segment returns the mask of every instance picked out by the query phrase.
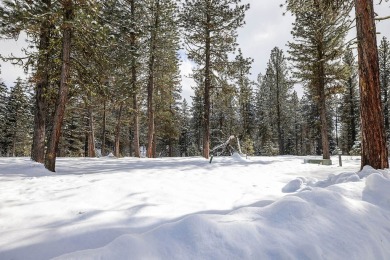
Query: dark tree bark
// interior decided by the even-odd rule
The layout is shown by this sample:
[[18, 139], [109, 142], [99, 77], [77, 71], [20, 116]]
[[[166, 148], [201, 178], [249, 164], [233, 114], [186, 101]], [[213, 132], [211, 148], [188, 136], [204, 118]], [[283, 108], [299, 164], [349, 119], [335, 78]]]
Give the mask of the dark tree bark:
[[350, 107], [350, 113], [351, 127], [350, 125], [351, 130], [351, 134], [350, 141], [348, 144], [348, 150], [349, 152], [352, 148], [356, 139], [357, 139], [357, 133], [356, 129], [357, 125], [356, 119], [354, 111], [355, 111], [355, 105], [354, 98], [353, 87], [352, 78], [350, 78], [349, 81], [349, 89]]
[[168, 155], [168, 157], [173, 157], [173, 147], [172, 142], [173, 144], [172, 139], [171, 137], [169, 140]]
[[60, 137], [66, 105], [68, 98], [69, 87], [70, 69], [70, 55], [71, 51], [72, 29], [72, 24], [74, 17], [74, 5], [72, 0], [65, 0], [62, 1], [64, 16], [62, 43], [62, 63], [60, 83], [58, 95], [55, 109], [53, 123], [53, 127], [49, 139], [45, 159], [45, 167], [50, 171], [55, 172], [56, 154], [58, 150], [58, 146]]
[[211, 71], [210, 69], [211, 59], [211, 34], [209, 26], [211, 22], [211, 18], [209, 13], [207, 13], [205, 30], [206, 34], [205, 49], [205, 72], [204, 78], [205, 76], [204, 95], [204, 104], [203, 125], [204, 129], [203, 136], [203, 156], [207, 159], [209, 158], [210, 150], [210, 99], [211, 79], [210, 75]]
[[357, 30], [359, 74], [360, 102], [361, 110], [360, 108], [362, 136], [362, 144], [361, 167], [362, 169], [365, 165], [369, 165], [376, 169], [381, 169], [388, 168], [388, 154], [387, 150], [380, 93], [378, 54], [376, 38], [376, 29], [374, 19], [373, 0], [355, 0], [356, 24]]
[[156, 150], [157, 146], [157, 136], [155, 135], [153, 135], [153, 140], [152, 153], [152, 157], [150, 158], [157, 158]]
[[[133, 124], [134, 138], [133, 142], [134, 154], [135, 157], [140, 157], [140, 153], [139, 132], [139, 121], [138, 98], [138, 91], [136, 83], [137, 83], [137, 72], [136, 57], [137, 56], [133, 55], [132, 60], [132, 66], [131, 70], [132, 78], [133, 103]], [[136, 50], [136, 36], [133, 28], [130, 35], [131, 39], [131, 46], [132, 50]], [[135, 22], [135, 0], [131, 0], [130, 4], [131, 6], [131, 13], [133, 24], [134, 26]]]
[[88, 157], [96, 157], [95, 141], [94, 128], [94, 122], [93, 111], [90, 105], [88, 107]]
[[154, 86], [155, 54], [157, 47], [157, 31], [159, 27], [159, 14], [160, 10], [159, 5], [159, 0], [157, 0], [156, 3], [155, 18], [151, 36], [151, 45], [149, 65], [149, 72], [147, 92], [147, 103], [148, 125], [148, 130], [147, 139], [148, 143], [147, 150], [147, 158], [154, 158], [155, 153], [153, 144], [155, 139], [154, 137], [155, 133], [154, 112], [153, 98]]
[[102, 140], [101, 153], [103, 157], [106, 153], [106, 99], [104, 99], [103, 104], [103, 123], [102, 130]]
[[283, 155], [285, 151], [284, 143], [284, 139], [283, 132], [281, 124], [282, 124], [282, 119], [281, 102], [280, 91], [280, 87], [279, 76], [280, 78], [279, 71], [280, 67], [279, 63], [279, 59], [277, 59], [276, 66], [276, 88], [277, 116], [277, 121], [278, 137], [279, 155]]
[[89, 92], [87, 97], [84, 98], [85, 107], [86, 111], [86, 125], [85, 130], [86, 128], [85, 137], [85, 145], [84, 149], [85, 149], [84, 153], [85, 157], [96, 157], [95, 141], [94, 130], [94, 122], [93, 111], [91, 105], [91, 93]]
[[15, 157], [16, 155], [16, 134], [17, 136], [16, 129], [13, 133], [12, 144], [12, 150], [11, 148], [12, 152], [12, 157]]
[[[46, 118], [47, 102], [46, 93], [48, 88], [49, 82], [49, 52], [51, 32], [51, 27], [50, 18], [48, 15], [41, 25], [40, 32], [39, 46], [38, 48], [39, 52], [39, 56], [37, 66], [35, 96], [34, 130], [33, 136], [33, 140], [31, 152], [31, 159], [35, 161], [40, 163], [44, 163], [45, 144]], [[51, 0], [44, 0], [43, 2], [46, 6], [47, 12], [49, 12], [51, 8]]]
[[330, 159], [329, 143], [328, 134], [328, 124], [326, 114], [327, 116], [326, 107], [325, 82], [325, 71], [323, 59], [323, 51], [321, 47], [319, 47], [318, 50], [318, 62], [319, 82], [317, 82], [317, 88], [318, 102], [317, 102], [319, 110], [320, 115], [321, 127], [321, 135], [322, 149], [323, 159]]
[[389, 119], [389, 108], [388, 101], [389, 103], [388, 96], [388, 92], [386, 88], [383, 92], [383, 99], [384, 109], [383, 107], [384, 115], [384, 126], [386, 131], [390, 130], [389, 129], [390, 124]]
[[121, 123], [123, 108], [124, 104], [125, 103], [121, 102], [119, 109], [117, 120], [116, 128], [115, 133], [115, 144], [114, 155], [117, 157], [121, 156], [120, 155], [120, 135]]

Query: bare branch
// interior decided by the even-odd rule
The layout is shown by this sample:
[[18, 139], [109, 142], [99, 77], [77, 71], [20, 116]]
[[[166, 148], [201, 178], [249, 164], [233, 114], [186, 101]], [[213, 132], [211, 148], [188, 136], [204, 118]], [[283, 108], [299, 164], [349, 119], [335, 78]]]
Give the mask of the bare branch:
[[390, 16], [387, 16], [383, 17], [379, 17], [375, 18], [375, 21], [381, 21], [385, 20], [390, 19]]

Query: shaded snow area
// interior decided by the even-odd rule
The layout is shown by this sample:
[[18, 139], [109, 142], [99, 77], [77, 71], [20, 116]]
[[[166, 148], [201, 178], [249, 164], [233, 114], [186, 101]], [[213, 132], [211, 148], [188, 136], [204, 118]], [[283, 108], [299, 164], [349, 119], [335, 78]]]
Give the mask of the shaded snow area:
[[109, 158], [60, 158], [57, 162], [57, 173], [51, 174], [40, 165], [32, 162], [26, 158], [0, 158], [0, 259], [26, 260], [31, 259], [244, 259], [390, 259], [390, 180], [388, 171], [377, 171], [368, 166], [358, 173], [360, 161], [355, 158], [344, 157], [343, 167], [303, 164], [303, 157], [242, 157], [235, 155], [229, 157], [214, 157], [212, 163], [202, 158], [165, 158], [161, 159]]

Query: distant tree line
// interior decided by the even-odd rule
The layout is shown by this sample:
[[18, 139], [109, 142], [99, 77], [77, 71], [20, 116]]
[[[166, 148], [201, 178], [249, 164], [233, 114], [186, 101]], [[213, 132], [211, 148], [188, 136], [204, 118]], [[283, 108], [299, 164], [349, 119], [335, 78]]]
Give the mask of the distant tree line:
[[[13, 1], [7, 0], [0, 6], [1, 38], [16, 38], [23, 32], [27, 33], [28, 43], [24, 58], [8, 57], [2, 58], [20, 64], [32, 73], [26, 81], [18, 79], [13, 87], [0, 84], [0, 156], [30, 156], [33, 160], [43, 163], [50, 171], [55, 171], [56, 156], [105, 156], [111, 153], [116, 156], [145, 156], [151, 158], [162, 156], [209, 156], [215, 148], [233, 135], [238, 138], [243, 153], [250, 155], [298, 155], [321, 154], [326, 158], [339, 149], [345, 154], [358, 155], [362, 149], [358, 71], [358, 63], [345, 38], [352, 22], [348, 15], [354, 3], [332, 5], [333, 1], [316, 1], [317, 5], [302, 6], [302, 1], [287, 1], [287, 7], [296, 17], [292, 32], [293, 40], [288, 43], [287, 57], [279, 46], [272, 49], [265, 72], [258, 75], [256, 83], [249, 79], [253, 58], [245, 58], [236, 41], [238, 28], [245, 24], [244, 16], [250, 5], [243, 5], [237, 0], [212, 1], [208, 0], [185, 0], [180, 6], [175, 0], [115, 0]], [[390, 78], [390, 61], [389, 42], [384, 36], [380, 42], [378, 59], [381, 101], [386, 139], [390, 139]], [[181, 38], [188, 56], [196, 65], [191, 76], [195, 82], [191, 105], [181, 97], [180, 60]], [[299, 83], [305, 91], [300, 98], [293, 87]]]

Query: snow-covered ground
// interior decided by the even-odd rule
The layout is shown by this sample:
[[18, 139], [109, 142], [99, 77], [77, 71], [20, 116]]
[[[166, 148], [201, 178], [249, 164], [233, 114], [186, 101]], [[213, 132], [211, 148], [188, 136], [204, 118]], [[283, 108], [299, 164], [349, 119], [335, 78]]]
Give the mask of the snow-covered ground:
[[390, 259], [390, 181], [388, 171], [376, 171], [369, 167], [358, 173], [360, 162], [357, 158], [343, 157], [343, 167], [338, 167], [337, 157], [333, 158], [334, 166], [323, 166], [303, 163], [303, 157], [253, 157], [246, 159], [237, 155], [230, 157], [215, 157], [211, 163], [203, 158], [122, 159], [104, 158], [60, 158], [57, 162], [57, 173], [53, 174], [46, 171], [43, 166], [32, 162], [27, 158], [0, 158], [0, 260], [57, 259]]

